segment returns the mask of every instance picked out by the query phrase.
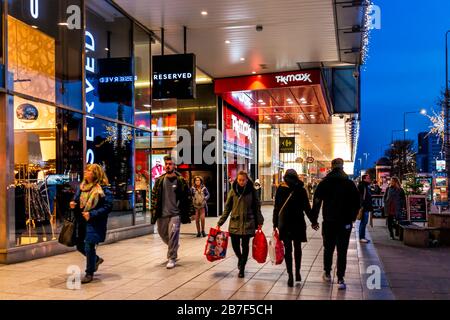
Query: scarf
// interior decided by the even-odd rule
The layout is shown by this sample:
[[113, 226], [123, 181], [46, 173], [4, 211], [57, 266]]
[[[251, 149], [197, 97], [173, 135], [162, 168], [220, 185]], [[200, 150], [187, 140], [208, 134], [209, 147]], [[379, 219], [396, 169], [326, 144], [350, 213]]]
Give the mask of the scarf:
[[96, 207], [100, 199], [100, 197], [104, 197], [105, 195], [101, 186], [98, 184], [95, 185], [91, 183], [89, 184], [83, 182], [80, 186], [81, 193], [80, 196], [80, 208], [84, 210], [82, 211], [88, 212]]

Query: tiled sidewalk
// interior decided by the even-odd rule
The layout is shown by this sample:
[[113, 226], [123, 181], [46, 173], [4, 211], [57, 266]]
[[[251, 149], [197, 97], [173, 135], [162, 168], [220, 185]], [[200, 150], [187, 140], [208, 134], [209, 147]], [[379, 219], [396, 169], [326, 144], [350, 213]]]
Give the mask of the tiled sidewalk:
[[[322, 239], [320, 233], [308, 228], [308, 242], [304, 244], [301, 274], [303, 281], [292, 288], [287, 287], [287, 276], [284, 265], [274, 266], [269, 260], [264, 264], [259, 264], [250, 257], [246, 270], [246, 275], [244, 279], [237, 278], [237, 260], [230, 247], [226, 259], [212, 263], [207, 261], [203, 254], [205, 238], [195, 238], [195, 223], [183, 226], [177, 268], [170, 270], [165, 269], [166, 247], [157, 234], [100, 246], [98, 252], [105, 260], [95, 277], [95, 281], [82, 287], [78, 290], [69, 290], [66, 285], [68, 267], [75, 265], [84, 270], [84, 257], [75, 252], [28, 262], [0, 267], [0, 299], [130, 299], [134, 300], [161, 299], [186, 300], [199, 299], [230, 300], [274, 300], [279, 299], [283, 300], [376, 299], [394, 299], [381, 267], [381, 289], [369, 290], [366, 285], [368, 275], [364, 273], [369, 265], [381, 265], [372, 243], [360, 246], [353, 232], [348, 255], [348, 264], [346, 277], [347, 291], [338, 291], [335, 278], [332, 285], [322, 282]], [[267, 237], [271, 235], [271, 206], [263, 207], [266, 223], [263, 229]], [[215, 226], [218, 218], [207, 218], [207, 226]]]

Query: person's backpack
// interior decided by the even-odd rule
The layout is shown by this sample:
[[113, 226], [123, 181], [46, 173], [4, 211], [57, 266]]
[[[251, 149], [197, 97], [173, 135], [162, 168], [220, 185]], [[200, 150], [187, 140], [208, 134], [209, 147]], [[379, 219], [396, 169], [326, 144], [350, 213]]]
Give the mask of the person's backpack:
[[194, 189], [194, 192], [193, 203], [195, 207], [200, 207], [204, 206], [205, 200], [204, 189], [203, 187], [200, 191], [200, 192], [196, 189]]

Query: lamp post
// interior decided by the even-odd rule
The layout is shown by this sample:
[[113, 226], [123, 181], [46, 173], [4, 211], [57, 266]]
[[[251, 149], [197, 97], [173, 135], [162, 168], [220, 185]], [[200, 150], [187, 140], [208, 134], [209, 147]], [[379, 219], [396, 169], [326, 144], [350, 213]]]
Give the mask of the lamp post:
[[405, 172], [403, 172], [403, 168], [402, 167], [401, 174], [402, 181], [403, 179], [404, 174], [406, 174], [407, 168], [406, 149], [406, 132], [410, 131], [406, 128], [406, 115], [408, 114], [412, 114], [419, 113], [423, 115], [427, 114], [425, 109], [421, 109], [420, 111], [414, 111], [404, 112], [403, 117], [403, 137], [404, 135], [403, 142], [404, 146], [403, 155], [403, 164], [405, 168]]
[[404, 130], [391, 130], [391, 145], [393, 145], [394, 139], [394, 132], [404, 132]]

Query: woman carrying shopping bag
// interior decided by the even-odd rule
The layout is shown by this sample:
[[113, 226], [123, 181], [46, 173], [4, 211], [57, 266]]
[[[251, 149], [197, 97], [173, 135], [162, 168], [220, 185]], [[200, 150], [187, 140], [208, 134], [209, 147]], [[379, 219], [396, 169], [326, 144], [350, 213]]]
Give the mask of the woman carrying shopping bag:
[[317, 221], [315, 221], [311, 213], [311, 208], [306, 190], [303, 182], [299, 180], [297, 172], [292, 169], [288, 169], [284, 176], [284, 182], [278, 188], [276, 192], [273, 216], [273, 227], [275, 231], [278, 227], [279, 233], [279, 238], [283, 241], [285, 249], [285, 255], [284, 257], [289, 278], [287, 286], [292, 287], [294, 282], [293, 278], [292, 261], [292, 252], [294, 247], [296, 281], [301, 282], [301, 277], [300, 272], [302, 253], [302, 242], [307, 242], [306, 231], [306, 224], [304, 216], [305, 212], [313, 226], [317, 225]]
[[108, 214], [112, 211], [113, 196], [108, 187], [109, 182], [101, 166], [97, 164], [88, 164], [84, 173], [84, 178], [76, 193], [72, 202], [70, 202], [70, 208], [74, 209], [77, 228], [77, 250], [86, 257], [87, 264], [85, 277], [81, 281], [83, 284], [91, 282], [94, 274], [97, 270], [103, 259], [96, 255], [96, 246], [101, 242], [105, 241], [106, 235]]
[[229, 232], [233, 249], [238, 259], [239, 277], [243, 279], [245, 272], [245, 266], [248, 259], [250, 238], [254, 236], [256, 229], [264, 224], [264, 219], [261, 213], [261, 207], [260, 200], [257, 195], [254, 185], [245, 171], [240, 171], [236, 180], [232, 183], [232, 187], [228, 195], [223, 214], [218, 222], [218, 228], [223, 225], [230, 215]]

